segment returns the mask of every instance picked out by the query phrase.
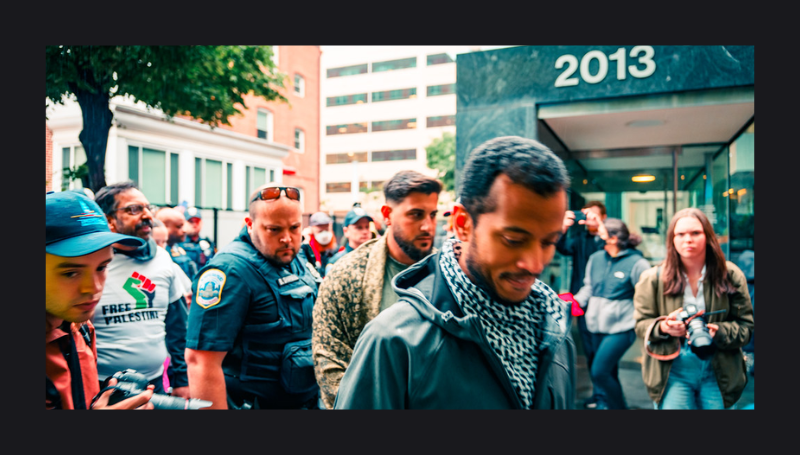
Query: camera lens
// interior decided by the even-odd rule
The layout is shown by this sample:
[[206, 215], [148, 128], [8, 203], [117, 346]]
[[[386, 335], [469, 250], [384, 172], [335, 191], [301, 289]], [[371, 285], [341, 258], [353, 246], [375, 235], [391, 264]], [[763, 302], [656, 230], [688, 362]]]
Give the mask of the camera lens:
[[708, 330], [704, 320], [701, 318], [696, 318], [689, 322], [687, 329], [689, 335], [689, 339], [691, 343], [691, 351], [700, 358], [704, 360], [709, 358], [713, 355], [714, 349], [713, 341]]

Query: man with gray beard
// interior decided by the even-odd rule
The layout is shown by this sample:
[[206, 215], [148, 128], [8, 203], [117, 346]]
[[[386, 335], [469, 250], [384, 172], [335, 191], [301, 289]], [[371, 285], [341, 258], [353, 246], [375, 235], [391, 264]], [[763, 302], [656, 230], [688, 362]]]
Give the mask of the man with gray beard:
[[411, 170], [398, 172], [384, 184], [385, 205], [380, 210], [388, 229], [382, 237], [368, 241], [335, 263], [324, 280], [314, 307], [312, 344], [315, 372], [325, 408], [332, 409], [340, 381], [347, 368], [357, 339], [366, 324], [397, 301], [398, 297], [391, 284], [394, 277], [413, 264], [437, 251], [433, 246], [439, 193], [443, 189], [440, 181]]

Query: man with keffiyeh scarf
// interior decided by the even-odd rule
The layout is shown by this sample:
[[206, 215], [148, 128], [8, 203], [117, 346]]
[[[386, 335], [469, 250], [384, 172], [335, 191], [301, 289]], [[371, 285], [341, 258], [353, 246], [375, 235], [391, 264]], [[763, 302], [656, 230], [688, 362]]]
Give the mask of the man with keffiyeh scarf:
[[462, 173], [460, 202], [453, 211], [456, 239], [446, 240], [440, 253], [429, 256], [396, 276], [392, 283], [401, 300], [368, 323], [356, 343], [351, 362], [341, 382], [334, 408], [342, 409], [573, 409], [575, 394], [575, 347], [570, 334], [571, 319], [568, 304], [538, 278], [554, 255], [566, 207], [569, 178], [562, 161], [541, 143], [520, 137], [501, 137], [486, 142], [473, 151]]

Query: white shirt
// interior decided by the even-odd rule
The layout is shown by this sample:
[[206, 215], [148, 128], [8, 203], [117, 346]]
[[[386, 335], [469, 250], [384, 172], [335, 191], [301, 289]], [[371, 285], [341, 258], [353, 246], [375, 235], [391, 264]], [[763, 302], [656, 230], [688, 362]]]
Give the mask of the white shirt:
[[688, 304], [694, 304], [697, 308], [698, 311], [706, 309], [703, 291], [703, 282], [706, 271], [706, 267], [704, 264], [698, 281], [697, 294], [696, 298], [693, 294], [691, 286], [688, 277], [686, 273], [683, 274], [686, 285], [684, 291], [683, 308], [685, 309]]
[[98, 357], [98, 376], [101, 381], [119, 371], [130, 368], [152, 379], [162, 374], [164, 362], [168, 354], [165, 339], [165, 322], [169, 303], [183, 298], [185, 291], [176, 267], [169, 254], [162, 248], [158, 248], [154, 258], [145, 262], [138, 261], [120, 253], [115, 254], [108, 268], [108, 273], [102, 296], [91, 321], [95, 327]]

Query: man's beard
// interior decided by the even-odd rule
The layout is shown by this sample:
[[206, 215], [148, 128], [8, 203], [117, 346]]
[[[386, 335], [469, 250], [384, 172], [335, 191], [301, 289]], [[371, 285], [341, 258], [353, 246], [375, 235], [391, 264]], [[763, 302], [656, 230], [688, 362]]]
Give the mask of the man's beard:
[[269, 254], [265, 253], [266, 248], [261, 243], [259, 239], [255, 236], [251, 236], [251, 240], [253, 244], [256, 248], [267, 261], [272, 265], [278, 268], [284, 267], [290, 264], [294, 260], [298, 253], [298, 249], [295, 248], [290, 245], [281, 246], [281, 248], [291, 248], [292, 252], [291, 259], [285, 262], [283, 261], [281, 257], [274, 253], [274, 251]]
[[404, 253], [416, 263], [431, 253], [433, 246], [433, 239], [431, 236], [430, 247], [426, 250], [422, 250], [416, 247], [413, 243], [414, 239], [408, 240], [403, 236], [403, 231], [395, 224], [391, 229], [393, 237]]
[[[152, 220], [148, 219], [143, 219], [138, 223], [130, 230], [126, 229], [121, 223], [117, 222], [117, 232], [121, 234], [133, 236], [141, 238], [147, 242], [150, 238], [152, 231], [153, 225]], [[143, 236], [136, 233], [145, 226], [152, 228], [150, 232]], [[122, 230], [118, 229], [122, 225]]]
[[475, 235], [473, 233], [469, 247], [469, 252], [465, 262], [472, 282], [481, 289], [487, 293], [492, 300], [505, 306], [517, 306], [527, 299], [528, 297], [519, 301], [509, 301], [499, 296], [493, 283], [490, 278], [490, 273], [483, 273], [483, 268], [477, 260], [479, 256]]

